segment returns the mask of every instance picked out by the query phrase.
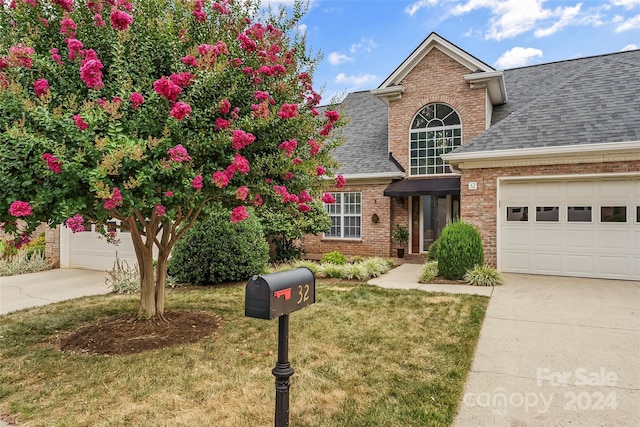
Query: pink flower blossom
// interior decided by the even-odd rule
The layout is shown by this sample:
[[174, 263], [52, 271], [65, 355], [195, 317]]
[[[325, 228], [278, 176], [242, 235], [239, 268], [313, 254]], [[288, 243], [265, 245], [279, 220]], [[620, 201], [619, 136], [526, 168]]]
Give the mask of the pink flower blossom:
[[235, 165], [234, 164], [230, 164], [224, 171], [224, 175], [225, 174], [228, 180], [232, 180], [235, 175], [237, 171], [237, 169]]
[[166, 99], [170, 101], [176, 101], [177, 98], [182, 91], [181, 87], [177, 85], [165, 76], [163, 76], [154, 82], [154, 91]]
[[273, 189], [275, 193], [276, 194], [282, 196], [283, 196], [289, 193], [286, 187], [284, 186], [273, 185]]
[[284, 119], [289, 119], [294, 117], [297, 116], [298, 112], [298, 105], [296, 104], [285, 104], [287, 103], [283, 104], [280, 110], [277, 114], [280, 117]]
[[330, 123], [333, 123], [339, 120], [339, 114], [337, 111], [333, 110], [327, 110], [324, 115], [327, 117]]
[[72, 120], [73, 120], [75, 125], [79, 130], [83, 131], [87, 129], [88, 128], [88, 124], [84, 121], [80, 114], [75, 114], [77, 115], [72, 116]]
[[110, 19], [111, 24], [114, 29], [119, 30], [126, 30], [133, 22], [133, 17], [127, 13], [123, 11], [114, 8], [111, 10]]
[[26, 46], [19, 42], [18, 44], [9, 48], [8, 63], [14, 66], [19, 67], [30, 69], [33, 64], [33, 60], [30, 56], [36, 52], [33, 48]]
[[239, 173], [243, 174], [247, 174], [250, 170], [250, 166], [248, 160], [240, 154], [236, 153], [232, 165], [236, 168]]
[[82, 49], [83, 47], [83, 43], [78, 40], [74, 38], [69, 38], [65, 40], [67, 44], [68, 50], [68, 58], [71, 60], [75, 60], [78, 55]]
[[332, 204], [336, 202], [335, 198], [334, 197], [331, 193], [324, 193], [322, 197], [322, 201], [327, 204]]
[[32, 209], [31, 205], [27, 202], [17, 200], [12, 203], [9, 208], [9, 212], [12, 216], [17, 217], [26, 217], [32, 215]]
[[166, 152], [170, 155], [170, 160], [174, 162], [180, 163], [186, 161], [190, 161], [191, 159], [185, 147], [179, 144], [171, 148]]
[[203, 185], [203, 180], [202, 175], [197, 175], [191, 182], [191, 187], [198, 190], [202, 189]]
[[102, 4], [101, 0], [89, 0], [86, 4], [87, 8], [94, 13], [98, 13], [102, 12], [103, 8], [103, 4]]
[[62, 19], [61, 18], [60, 25], [61, 26], [60, 33], [62, 34], [66, 37], [75, 38], [76, 33], [74, 32], [77, 28], [77, 26], [73, 20], [68, 16], [67, 16]]
[[106, 23], [102, 17], [101, 14], [97, 13], [93, 16], [93, 18], [95, 27], [102, 27], [106, 26]]
[[183, 120], [186, 116], [190, 114], [192, 110], [189, 104], [182, 102], [177, 102], [172, 105], [170, 112], [170, 115], [178, 120]]
[[297, 157], [293, 159], [293, 163], [296, 165], [302, 164], [303, 160]]
[[340, 173], [335, 179], [335, 185], [337, 188], [341, 188], [345, 186], [346, 184], [346, 179]]
[[313, 156], [317, 155], [319, 152], [321, 147], [320, 146], [315, 140], [316, 139], [310, 139], [308, 142], [310, 155]]
[[301, 203], [305, 203], [313, 201], [313, 199], [306, 190], [302, 190], [299, 196], [299, 199]]
[[231, 222], [236, 224], [248, 218], [248, 214], [247, 210], [245, 206], [238, 206], [232, 210], [231, 217]]
[[282, 142], [279, 146], [279, 148], [283, 150], [285, 155], [288, 157], [292, 156], [294, 151], [297, 147], [297, 142], [294, 138], [290, 140]]
[[223, 130], [228, 128], [230, 125], [230, 121], [227, 120], [219, 117], [219, 118], [216, 119], [216, 125], [219, 129]]
[[218, 188], [223, 188], [229, 185], [229, 179], [225, 173], [220, 171], [218, 171], [213, 174], [212, 178], [214, 183]]
[[61, 54], [60, 56], [57, 48], [51, 48], [50, 51], [51, 59], [59, 65], [63, 65]]
[[204, 13], [202, 9], [203, 5], [203, 1], [201, 0], [197, 0], [195, 3], [193, 12], [192, 13], [196, 19], [197, 22], [204, 22], [206, 19], [206, 14]]
[[72, 217], [68, 218], [65, 223], [66, 225], [73, 233], [84, 232], [84, 219], [81, 214], [77, 214]]
[[191, 55], [187, 55], [187, 56], [182, 57], [181, 60], [183, 64], [193, 67], [197, 67], [197, 62], [195, 57]]
[[318, 176], [322, 176], [326, 174], [326, 169], [323, 167], [319, 165], [316, 168], [316, 175]]
[[249, 189], [245, 186], [240, 186], [236, 191], [236, 198], [243, 201], [248, 197], [249, 193]]
[[191, 84], [193, 81], [195, 77], [194, 75], [188, 72], [179, 72], [181, 73], [177, 73], [171, 74], [170, 79], [172, 82], [181, 87], [185, 87]]
[[299, 203], [299, 198], [297, 195], [288, 193], [284, 195], [283, 196], [282, 202], [285, 203], [289, 202], [292, 203], [296, 204]]
[[43, 23], [43, 25], [47, 28], [49, 28], [49, 22], [46, 18], [42, 17], [38, 17], [39, 21]]
[[263, 102], [259, 104], [252, 104], [251, 107], [253, 111], [252, 115], [254, 118], [261, 119], [265, 119], [269, 117], [269, 107], [267, 103]]
[[50, 153], [45, 153], [41, 156], [46, 162], [49, 169], [56, 174], [61, 173], [62, 169], [61, 167], [62, 163], [54, 156]]
[[229, 0], [224, 0], [217, 2], [213, 2], [213, 6], [212, 4], [213, 10], [214, 10], [224, 15], [226, 15], [230, 14], [230, 12], [228, 8], [228, 4]]
[[307, 212], [311, 211], [311, 207], [309, 206], [305, 203], [299, 203], [297, 207], [300, 212]]
[[225, 98], [220, 101], [220, 112], [223, 114], [228, 114], [231, 109], [231, 104], [229, 100]]
[[156, 204], [155, 207], [155, 212], [157, 216], [165, 216], [166, 214], [166, 207], [162, 205], [158, 204]]
[[251, 201], [252, 204], [257, 207], [261, 206], [263, 204], [263, 200], [260, 194], [254, 194]]
[[80, 74], [81, 78], [88, 88], [93, 89], [97, 89], [103, 87], [104, 85], [102, 81], [102, 74], [101, 70], [103, 67], [103, 65], [99, 59], [90, 59], [87, 56], [82, 62], [80, 70]]
[[294, 176], [294, 173], [292, 172], [288, 172], [284, 174], [283, 173], [282, 178], [285, 180], [293, 180]]
[[53, 3], [57, 4], [64, 10], [68, 12], [72, 12], [73, 10], [73, 0], [52, 0]]
[[106, 210], [110, 210], [122, 205], [122, 201], [123, 201], [122, 195], [118, 187], [114, 187], [112, 196], [104, 202], [104, 207]]
[[269, 99], [269, 93], [265, 91], [255, 91], [254, 94], [254, 98], [257, 100], [264, 101], [268, 99]]
[[322, 136], [328, 136], [332, 130], [333, 128], [333, 127], [332, 123], [327, 123], [319, 133]]
[[168, 198], [173, 197], [174, 193], [173, 191], [165, 191], [164, 195]]
[[233, 130], [232, 141], [232, 147], [237, 150], [239, 150], [249, 145], [255, 141], [255, 136], [240, 129], [235, 129], [237, 130]]
[[142, 95], [136, 92], [133, 92], [130, 96], [130, 101], [132, 104], [132, 109], [137, 110], [139, 106], [143, 104], [144, 103], [144, 99]]
[[39, 97], [42, 95], [46, 94], [49, 90], [49, 84], [47, 80], [43, 78], [40, 78], [34, 82], [34, 91], [36, 96]]

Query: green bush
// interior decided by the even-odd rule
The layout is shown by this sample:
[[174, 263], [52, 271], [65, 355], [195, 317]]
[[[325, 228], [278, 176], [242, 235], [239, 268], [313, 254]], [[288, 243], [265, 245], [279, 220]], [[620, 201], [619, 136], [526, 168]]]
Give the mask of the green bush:
[[42, 251], [37, 251], [29, 255], [26, 247], [19, 250], [13, 255], [0, 259], [0, 276], [9, 276], [37, 272], [51, 269], [52, 265], [47, 261]]
[[438, 244], [438, 240], [436, 240], [429, 246], [427, 256], [428, 254], [428, 259], [433, 261], [437, 261], [438, 258], [437, 253]]
[[432, 282], [435, 277], [438, 276], [438, 261], [427, 261], [423, 266], [419, 278], [419, 283], [428, 283]]
[[120, 260], [116, 251], [116, 258], [112, 269], [106, 272], [110, 275], [105, 280], [105, 284], [110, 288], [113, 293], [120, 294], [136, 294], [140, 292], [140, 271], [136, 263], [132, 268], [126, 260]]
[[179, 240], [173, 250], [168, 265], [168, 272], [177, 282], [196, 284], [218, 284], [223, 282], [248, 280], [251, 276], [263, 272], [269, 259], [269, 248], [264, 237], [262, 227], [254, 215], [250, 215], [248, 219], [236, 224], [230, 222], [229, 213], [223, 211], [218, 213], [214, 213], [208, 218], [198, 223]]
[[476, 286], [494, 286], [501, 285], [505, 282], [500, 272], [489, 266], [485, 265], [477, 265], [464, 274], [464, 279], [468, 284]]
[[471, 269], [477, 265], [482, 265], [484, 261], [484, 257], [482, 241], [480, 234], [473, 225], [459, 221], [450, 224], [446, 226], [438, 240], [437, 251], [437, 255], [438, 269], [441, 276], [447, 279], [457, 280], [462, 279], [466, 271]]
[[321, 274], [326, 277], [333, 278], [344, 278], [345, 271], [344, 265], [335, 264], [333, 263], [323, 263], [322, 265]]
[[324, 254], [321, 260], [321, 264], [331, 263], [334, 264], [340, 265], [344, 265], [347, 263], [347, 259], [345, 255], [338, 251], [335, 251]]

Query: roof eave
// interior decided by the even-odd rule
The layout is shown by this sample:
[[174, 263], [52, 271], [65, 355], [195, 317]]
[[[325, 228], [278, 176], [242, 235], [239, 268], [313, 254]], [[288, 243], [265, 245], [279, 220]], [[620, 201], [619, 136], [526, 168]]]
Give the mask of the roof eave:
[[492, 71], [468, 74], [464, 76], [465, 81], [469, 82], [472, 87], [479, 85], [486, 85], [487, 89], [492, 105], [500, 105], [506, 103], [508, 99], [507, 94], [503, 70], [498, 71]]
[[395, 100], [400, 99], [405, 90], [404, 86], [398, 85], [393, 86], [380, 89], [375, 89], [370, 91], [373, 95], [379, 98], [384, 101]]

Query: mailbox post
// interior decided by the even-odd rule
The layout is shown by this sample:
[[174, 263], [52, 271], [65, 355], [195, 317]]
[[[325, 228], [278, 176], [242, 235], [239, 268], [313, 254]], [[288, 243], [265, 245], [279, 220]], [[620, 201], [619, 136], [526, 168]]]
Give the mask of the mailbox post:
[[294, 372], [290, 365], [288, 358], [289, 313], [315, 303], [315, 278], [312, 272], [306, 268], [298, 268], [293, 270], [270, 274], [254, 276], [248, 281], [245, 290], [245, 316], [269, 320], [279, 317], [278, 342], [278, 358], [275, 368], [271, 371], [275, 378], [276, 397], [275, 414], [275, 427], [289, 427], [289, 400], [290, 378]]

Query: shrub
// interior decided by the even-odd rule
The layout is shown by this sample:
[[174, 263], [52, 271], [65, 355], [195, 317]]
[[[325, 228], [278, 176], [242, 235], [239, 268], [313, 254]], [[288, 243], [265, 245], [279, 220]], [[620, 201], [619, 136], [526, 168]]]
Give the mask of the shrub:
[[312, 273], [317, 274], [320, 269], [320, 265], [316, 262], [311, 260], [299, 260], [295, 262], [294, 262], [292, 267], [290, 268], [295, 268], [304, 267], [309, 269]]
[[168, 272], [177, 282], [196, 284], [216, 284], [231, 281], [240, 281], [247, 280], [253, 275], [261, 273], [265, 268], [269, 258], [269, 249], [263, 234], [262, 227], [256, 218], [251, 214], [248, 219], [236, 224], [230, 222], [228, 212], [221, 211], [213, 214], [208, 218], [198, 223], [179, 240], [173, 250], [168, 265]]
[[30, 256], [37, 252], [44, 253], [45, 249], [46, 242], [44, 233], [41, 233], [38, 237], [30, 241], [26, 246], [27, 250], [27, 255]]
[[469, 284], [475, 286], [493, 286], [502, 285], [504, 281], [502, 274], [493, 268], [487, 265], [477, 265], [464, 274], [464, 280]]
[[438, 240], [436, 240], [429, 246], [427, 256], [428, 254], [428, 259], [433, 261], [437, 261], [438, 258], [437, 253], [438, 244]]
[[383, 274], [388, 272], [393, 266], [393, 260], [390, 264], [387, 259], [379, 257], [372, 257], [363, 261], [362, 263], [366, 268], [369, 274], [369, 278], [377, 277]]
[[330, 263], [340, 265], [345, 265], [347, 262], [346, 256], [340, 252], [338, 251], [335, 251], [324, 254], [321, 260], [321, 264]]
[[483, 247], [481, 237], [478, 231], [470, 224], [459, 221], [450, 224], [446, 226], [438, 240], [437, 251], [438, 268], [440, 275], [447, 279], [458, 280], [462, 278], [466, 271], [477, 265], [482, 265], [484, 261]]
[[35, 252], [30, 255], [27, 248], [25, 247], [14, 254], [1, 259], [0, 260], [0, 276], [9, 276], [21, 274], [32, 273], [51, 269], [51, 264], [46, 259], [43, 252]]
[[427, 261], [423, 266], [419, 278], [419, 283], [430, 283], [438, 274], [438, 261]]
[[332, 263], [323, 263], [321, 271], [325, 277], [334, 278], [343, 278], [344, 271], [343, 265], [336, 264]]

